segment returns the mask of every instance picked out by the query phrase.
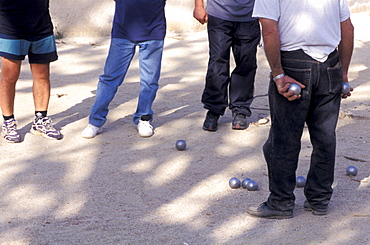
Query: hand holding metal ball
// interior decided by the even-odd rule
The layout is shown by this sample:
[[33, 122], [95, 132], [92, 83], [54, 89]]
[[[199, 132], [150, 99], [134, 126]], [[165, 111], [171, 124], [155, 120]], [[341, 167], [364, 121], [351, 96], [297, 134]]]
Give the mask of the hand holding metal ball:
[[342, 94], [346, 95], [347, 94], [350, 92], [351, 88], [350, 84], [346, 82], [343, 82], [342, 87]]
[[296, 83], [291, 83], [288, 89], [288, 92], [293, 91], [293, 95], [297, 95], [301, 93], [301, 87]]

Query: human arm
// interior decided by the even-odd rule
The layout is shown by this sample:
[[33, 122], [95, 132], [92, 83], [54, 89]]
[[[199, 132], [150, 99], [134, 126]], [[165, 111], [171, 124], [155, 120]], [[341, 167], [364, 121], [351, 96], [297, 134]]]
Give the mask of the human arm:
[[[260, 21], [262, 28], [262, 35], [263, 37], [265, 54], [271, 69], [271, 74], [273, 78], [279, 75], [284, 73], [281, 62], [280, 47], [280, 39], [279, 35], [278, 22], [270, 19], [262, 18], [261, 17]], [[293, 83], [297, 83], [302, 88], [306, 87], [300, 83], [289, 76], [285, 75], [285, 76], [275, 80], [278, 92], [285, 97], [290, 101], [300, 98], [301, 95], [293, 95], [293, 91], [287, 92], [290, 84]]]
[[198, 20], [201, 24], [207, 23], [208, 21], [208, 15], [205, 9], [204, 4], [204, 0], [195, 0], [195, 4], [193, 13], [193, 17]]
[[[344, 82], [348, 82], [348, 72], [354, 46], [354, 28], [351, 22], [350, 18], [348, 18], [348, 19], [340, 23], [341, 29], [341, 43], [340, 41], [338, 48], [339, 56], [342, 65], [343, 79]], [[351, 95], [351, 94], [350, 92], [341, 97], [345, 98]], [[351, 91], [353, 91], [352, 87]]]

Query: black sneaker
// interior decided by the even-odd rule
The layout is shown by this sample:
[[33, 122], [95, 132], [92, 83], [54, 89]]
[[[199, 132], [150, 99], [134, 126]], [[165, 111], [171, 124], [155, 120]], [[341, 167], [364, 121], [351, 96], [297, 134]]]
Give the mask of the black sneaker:
[[246, 115], [239, 113], [233, 113], [232, 129], [237, 130], [243, 130], [247, 128], [248, 127], [246, 117]]
[[292, 218], [293, 216], [293, 212], [291, 211], [280, 211], [274, 210], [269, 207], [266, 202], [265, 202], [256, 207], [250, 207], [247, 211], [248, 214], [258, 217], [272, 219], [285, 219]]
[[326, 215], [327, 213], [327, 208], [319, 209], [313, 209], [310, 203], [306, 200], [304, 202], [303, 208], [304, 206], [304, 210], [309, 211], [311, 211], [313, 215]]
[[218, 120], [220, 116], [220, 115], [213, 113], [210, 111], [208, 111], [206, 115], [206, 117], [203, 126], [203, 130], [210, 131], [217, 131], [218, 127]]

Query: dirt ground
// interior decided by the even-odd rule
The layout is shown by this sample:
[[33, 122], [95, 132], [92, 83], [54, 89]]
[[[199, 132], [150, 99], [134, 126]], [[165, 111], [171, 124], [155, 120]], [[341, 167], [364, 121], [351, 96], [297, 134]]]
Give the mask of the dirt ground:
[[[53, 119], [56, 127], [62, 130], [65, 139], [54, 141], [28, 134], [33, 116], [32, 78], [26, 61], [22, 68], [22, 74], [17, 85], [15, 113], [24, 142], [12, 145], [1, 140], [0, 179], [0, 244], [34, 245], [69, 244], [172, 244], [176, 245], [217, 244], [370, 244], [370, 169], [370, 134], [369, 130], [370, 86], [370, 51], [369, 12], [352, 15], [356, 31], [355, 50], [350, 72], [351, 85], [354, 89], [353, 96], [343, 101], [341, 114], [337, 130], [338, 140], [334, 192], [328, 216], [317, 217], [302, 209], [304, 198], [302, 187], [295, 190], [296, 200], [295, 217], [287, 220], [268, 220], [251, 217], [245, 212], [248, 207], [265, 201], [268, 195], [267, 171], [261, 148], [267, 137], [270, 124], [257, 124], [260, 118], [269, 118], [267, 97], [268, 67], [262, 48], [258, 50], [259, 67], [256, 82], [255, 98], [249, 129], [242, 131], [233, 131], [230, 126], [231, 114], [229, 110], [220, 120], [219, 131], [211, 133], [201, 129], [205, 114], [200, 100], [208, 58], [208, 50], [206, 32], [179, 34], [169, 33], [166, 39], [160, 88], [154, 105], [155, 115], [155, 135], [150, 138], [140, 138], [131, 120], [136, 107], [139, 82], [137, 57], [133, 62], [125, 82], [120, 88], [113, 102], [102, 134], [93, 139], [84, 139], [79, 135], [86, 125], [90, 107], [94, 101], [97, 79], [102, 72], [110, 38], [76, 38], [58, 40], [59, 61], [52, 63], [52, 93], [49, 112]], [[306, 131], [302, 139], [302, 148], [297, 175], [306, 175], [312, 148]], [[232, 189], [227, 185], [230, 177], [250, 178], [259, 183], [259, 190], [254, 192], [243, 189]], [[345, 171], [350, 164], [358, 167], [358, 175], [353, 177], [346, 176]], [[175, 142], [180, 139], [187, 140], [187, 150], [176, 151]]]

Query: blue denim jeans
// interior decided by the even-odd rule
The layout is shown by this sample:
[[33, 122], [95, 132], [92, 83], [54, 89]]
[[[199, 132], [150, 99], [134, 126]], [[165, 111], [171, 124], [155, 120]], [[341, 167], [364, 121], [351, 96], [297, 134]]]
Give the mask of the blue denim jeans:
[[307, 125], [313, 150], [311, 156], [310, 166], [304, 190], [305, 196], [315, 210], [327, 209], [332, 193], [332, 185], [334, 178], [334, 169], [336, 149], [336, 128], [340, 106], [343, 77], [341, 67], [336, 50], [331, 54], [326, 62], [322, 63], [314, 60], [299, 49], [298, 51], [286, 52], [281, 53], [283, 69], [285, 73], [306, 86], [302, 91], [301, 98], [290, 102], [278, 92], [275, 84], [271, 79], [269, 87], [269, 100], [272, 123], [268, 139], [263, 147], [264, 154], [268, 168], [270, 194], [267, 203], [270, 208], [281, 211], [293, 211], [295, 198], [294, 191], [296, 180], [296, 172], [301, 146], [301, 138], [305, 124]]
[[134, 124], [137, 124], [141, 115], [149, 115], [153, 116], [152, 105], [158, 89], [158, 82], [160, 75], [163, 48], [164, 40], [155, 40], [139, 42], [132, 42], [128, 40], [117, 38], [112, 38], [110, 47], [104, 69], [104, 74], [99, 77], [99, 81], [97, 86], [96, 99], [91, 109], [91, 113], [89, 117], [89, 123], [97, 127], [101, 127], [106, 121], [106, 117], [109, 111], [108, 106], [113, 99], [117, 91], [118, 87], [122, 84], [135, 52], [136, 45], [139, 47], [140, 84], [140, 91], [138, 101], [137, 109], [133, 117]]

